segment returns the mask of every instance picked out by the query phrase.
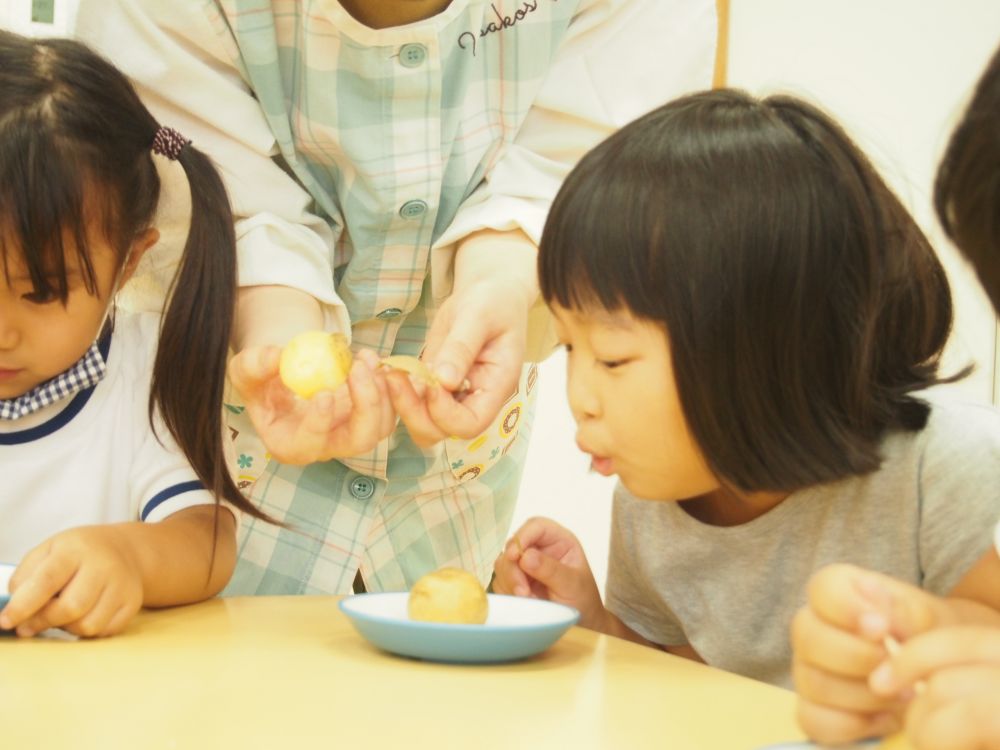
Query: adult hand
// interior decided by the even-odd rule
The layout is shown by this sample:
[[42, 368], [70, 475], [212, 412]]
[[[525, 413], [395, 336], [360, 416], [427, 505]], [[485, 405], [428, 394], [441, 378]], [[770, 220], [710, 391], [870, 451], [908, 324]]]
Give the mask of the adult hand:
[[936, 598], [917, 588], [888, 577], [848, 565], [830, 565], [816, 573], [809, 583], [807, 604], [796, 614], [792, 625], [793, 677], [798, 698], [798, 717], [804, 731], [818, 742], [834, 744], [891, 733], [901, 726], [905, 700], [899, 696], [876, 694], [868, 685], [868, 676], [887, 657], [886, 636], [905, 639], [935, 626], [942, 606]]
[[308, 400], [299, 398], [284, 386], [279, 376], [280, 347], [264, 346], [247, 349], [234, 356], [229, 365], [229, 378], [243, 399], [255, 429], [273, 457], [280, 462], [300, 465], [361, 454], [373, 448], [395, 428], [396, 418], [388, 392], [385, 373], [377, 367], [377, 357], [370, 351], [356, 352], [347, 382], [335, 390], [321, 392]]
[[445, 301], [434, 318], [422, 357], [439, 380], [439, 385], [427, 387], [423, 394], [419, 393], [405, 374], [396, 372], [388, 375], [389, 389], [393, 404], [417, 445], [431, 445], [449, 436], [473, 438], [487, 427], [516, 388], [525, 354], [529, 300], [521, 288], [501, 280], [488, 279], [465, 286]]
[[579, 541], [571, 532], [550, 519], [537, 517], [529, 520], [512, 536], [495, 563], [494, 592], [549, 600], [574, 607], [581, 613], [580, 626], [604, 632], [608, 614], [603, 604], [597, 584]]
[[92, 526], [76, 528], [59, 533], [28, 553], [10, 578], [11, 599], [0, 614], [0, 628], [16, 630], [18, 636], [30, 637], [49, 628], [58, 627], [81, 636], [107, 636], [120, 632], [142, 605], [144, 592], [140, 566], [126, 535], [117, 526]]

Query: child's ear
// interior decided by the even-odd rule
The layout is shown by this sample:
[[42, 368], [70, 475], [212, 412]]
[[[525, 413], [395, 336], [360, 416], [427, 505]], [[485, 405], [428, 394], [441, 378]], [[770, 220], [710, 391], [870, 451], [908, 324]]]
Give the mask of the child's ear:
[[151, 227], [139, 235], [134, 242], [132, 246], [125, 266], [122, 272], [122, 278], [120, 284], [123, 285], [131, 278], [139, 264], [146, 251], [159, 241], [160, 234], [158, 229]]

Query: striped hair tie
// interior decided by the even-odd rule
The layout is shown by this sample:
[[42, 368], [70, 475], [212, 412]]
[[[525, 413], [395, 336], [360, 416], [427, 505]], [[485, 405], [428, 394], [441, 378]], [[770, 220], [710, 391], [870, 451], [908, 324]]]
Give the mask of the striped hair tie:
[[164, 156], [171, 160], [177, 160], [181, 152], [191, 141], [185, 137], [175, 129], [165, 126], [160, 126], [156, 132], [152, 144], [151, 148], [154, 153]]

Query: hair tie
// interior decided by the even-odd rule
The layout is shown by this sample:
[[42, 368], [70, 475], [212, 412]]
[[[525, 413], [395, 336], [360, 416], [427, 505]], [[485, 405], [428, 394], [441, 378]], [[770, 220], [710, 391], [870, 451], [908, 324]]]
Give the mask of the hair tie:
[[175, 129], [165, 126], [160, 126], [156, 132], [152, 143], [151, 150], [155, 153], [166, 157], [171, 160], [177, 160], [181, 152], [191, 141], [185, 137]]

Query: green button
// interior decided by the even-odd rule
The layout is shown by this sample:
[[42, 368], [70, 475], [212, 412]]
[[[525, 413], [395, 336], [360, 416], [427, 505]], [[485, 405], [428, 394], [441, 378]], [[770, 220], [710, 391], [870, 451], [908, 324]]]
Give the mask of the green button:
[[427, 203], [422, 200], [417, 199], [408, 201], [401, 206], [399, 213], [404, 219], [412, 219], [420, 217], [427, 211], [428, 207]]
[[402, 46], [399, 53], [400, 61], [403, 66], [409, 68], [415, 68], [423, 64], [427, 56], [427, 49], [423, 44], [411, 43]]
[[402, 309], [394, 307], [389, 308], [385, 309], [377, 314], [376, 317], [383, 320], [390, 319], [397, 317], [402, 314]]
[[350, 483], [350, 492], [357, 500], [368, 500], [374, 494], [375, 486], [374, 480], [364, 476], [358, 476]]

